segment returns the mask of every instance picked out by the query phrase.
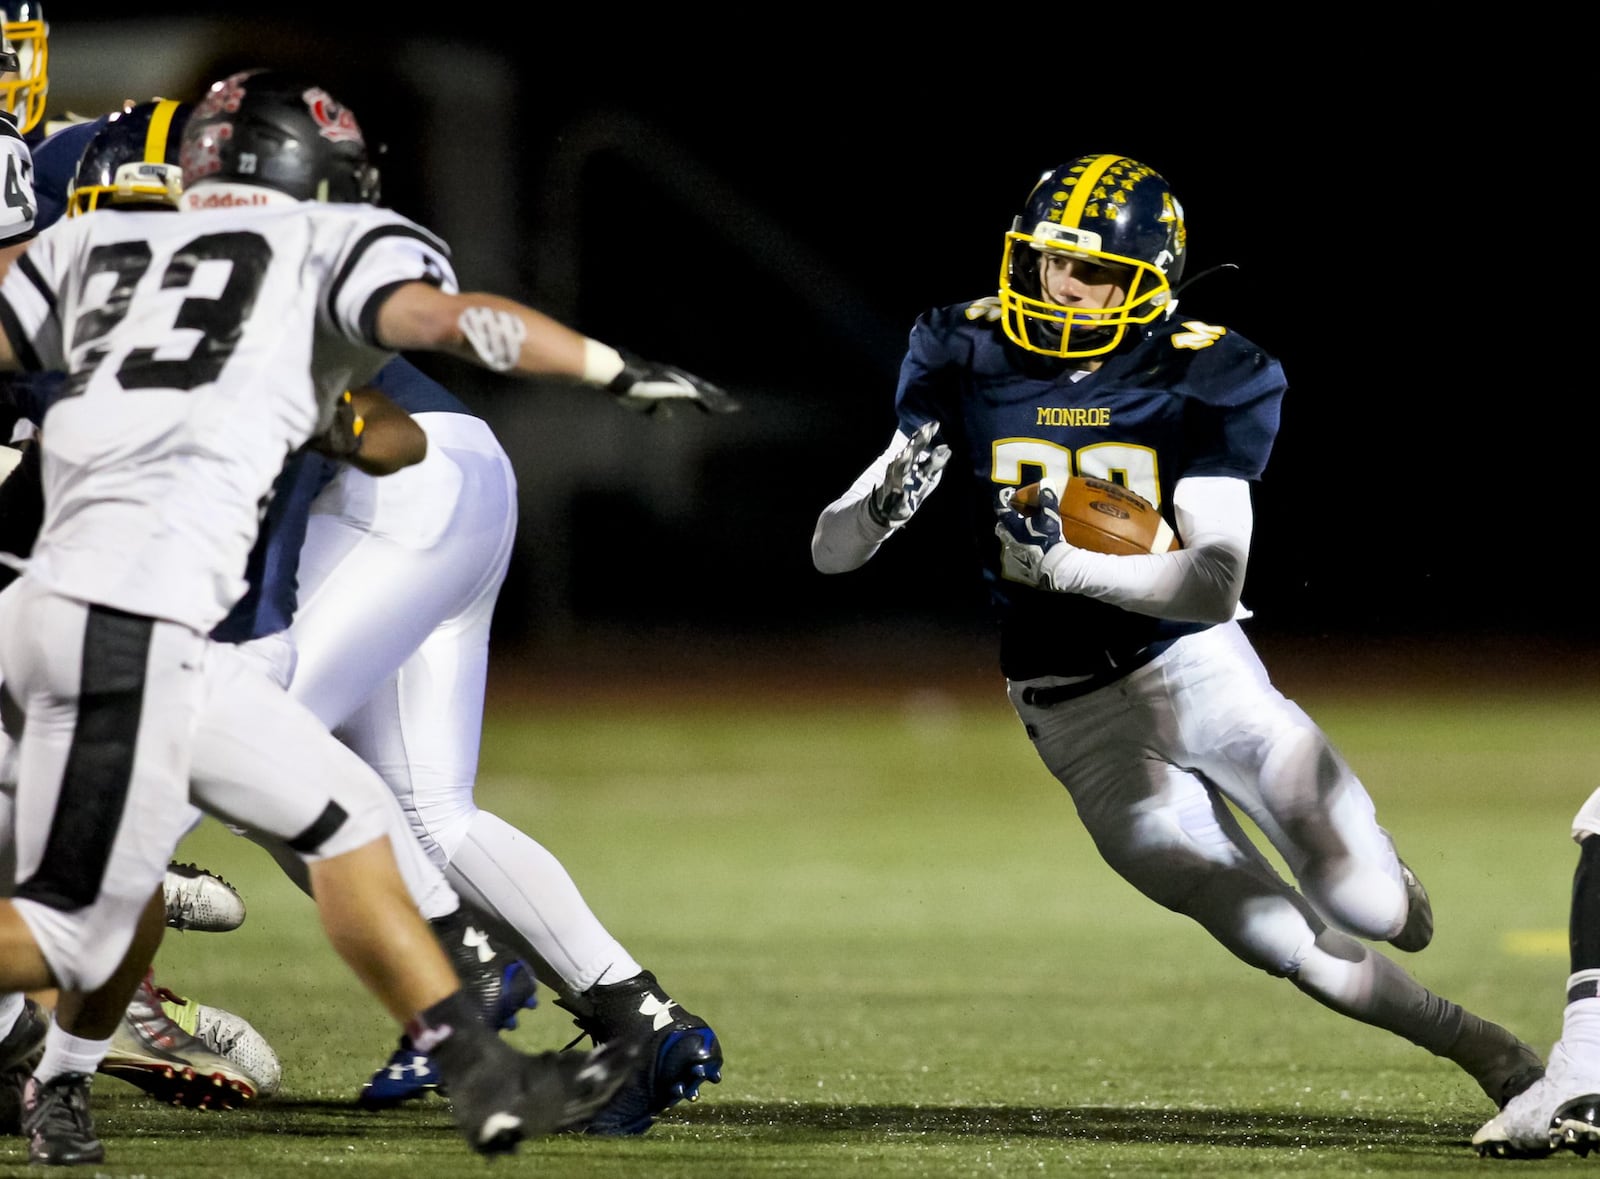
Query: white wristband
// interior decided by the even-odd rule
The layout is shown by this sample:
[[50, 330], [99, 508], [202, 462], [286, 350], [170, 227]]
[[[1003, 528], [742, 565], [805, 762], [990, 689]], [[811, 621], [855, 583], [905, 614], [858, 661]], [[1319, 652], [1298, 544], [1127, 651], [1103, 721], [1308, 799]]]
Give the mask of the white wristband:
[[625, 363], [621, 355], [613, 348], [593, 339], [585, 337], [583, 343], [584, 347], [582, 381], [593, 385], [606, 386], [624, 370]]

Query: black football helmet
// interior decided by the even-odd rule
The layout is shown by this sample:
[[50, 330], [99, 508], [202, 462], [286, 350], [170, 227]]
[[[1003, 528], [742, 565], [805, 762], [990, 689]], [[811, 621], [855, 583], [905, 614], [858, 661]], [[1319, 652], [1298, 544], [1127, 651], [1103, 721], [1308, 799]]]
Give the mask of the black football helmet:
[[[1041, 176], [1005, 239], [1000, 278], [1001, 323], [1008, 338], [1027, 350], [1060, 359], [1079, 359], [1107, 354], [1122, 344], [1130, 325], [1146, 325], [1171, 311], [1173, 285], [1179, 281], [1186, 256], [1186, 229], [1182, 209], [1165, 179], [1152, 168], [1122, 155], [1083, 155]], [[1069, 309], [1046, 299], [1040, 284], [1041, 257], [1052, 251], [1127, 270], [1124, 301], [1100, 310]]]
[[309, 79], [269, 70], [240, 72], [213, 84], [196, 106], [182, 139], [181, 158], [185, 189], [214, 180], [268, 187], [298, 199], [345, 203], [376, 203], [379, 197], [379, 172], [370, 162], [363, 134], [352, 112]]
[[180, 140], [194, 105], [169, 99], [152, 99], [111, 115], [85, 146], [68, 191], [66, 215], [72, 217], [103, 206], [153, 205], [175, 207], [183, 188], [179, 157]]
[[0, 6], [0, 109], [9, 113], [19, 132], [26, 134], [39, 124], [44, 115], [48, 86], [48, 28], [37, 0], [24, 0]]

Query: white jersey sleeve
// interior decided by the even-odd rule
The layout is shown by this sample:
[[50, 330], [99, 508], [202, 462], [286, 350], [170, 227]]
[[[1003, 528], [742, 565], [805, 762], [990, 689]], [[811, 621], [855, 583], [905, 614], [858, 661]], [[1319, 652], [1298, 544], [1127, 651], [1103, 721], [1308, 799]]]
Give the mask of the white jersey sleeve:
[[417, 280], [453, 288], [455, 280], [444, 244], [397, 213], [367, 206], [289, 202], [218, 202], [176, 213], [104, 210], [47, 227], [0, 284], [0, 324], [25, 368], [65, 368], [68, 393], [48, 408], [41, 432], [46, 514], [29, 563], [29, 574], [62, 594], [209, 632], [245, 591], [244, 569], [273, 482], [289, 454], [327, 424], [344, 389], [367, 381], [393, 354], [379, 347], [372, 332], [377, 309], [397, 285]]

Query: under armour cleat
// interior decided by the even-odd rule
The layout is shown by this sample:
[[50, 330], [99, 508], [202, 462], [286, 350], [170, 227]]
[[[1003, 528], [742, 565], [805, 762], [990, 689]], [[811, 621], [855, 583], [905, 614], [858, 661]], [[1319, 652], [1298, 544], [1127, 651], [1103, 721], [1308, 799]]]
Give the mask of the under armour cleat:
[[67, 1073], [43, 1082], [30, 1076], [25, 1086], [21, 1130], [27, 1139], [30, 1164], [57, 1165], [80, 1165], [103, 1162], [104, 1146], [94, 1133], [90, 1108], [91, 1074]]
[[245, 905], [239, 892], [221, 876], [192, 864], [174, 863], [168, 864], [164, 882], [167, 927], [180, 930], [206, 932], [227, 932], [239, 928], [245, 918]]
[[110, 1048], [97, 1071], [127, 1081], [163, 1103], [194, 1109], [232, 1109], [257, 1096], [255, 1080], [229, 1059], [213, 1051], [200, 1038], [187, 1031], [168, 1015], [148, 971], [114, 1032]]
[[1418, 952], [1430, 945], [1434, 931], [1434, 925], [1431, 904], [1427, 891], [1414, 871], [1402, 859], [1400, 866], [1406, 889], [1408, 904], [1407, 918], [1399, 933], [1388, 941], [1399, 951], [1410, 953]]
[[423, 1099], [430, 1093], [442, 1091], [442, 1077], [428, 1055], [416, 1051], [408, 1037], [402, 1036], [399, 1045], [386, 1063], [369, 1078], [357, 1098], [357, 1103], [363, 1108], [376, 1110], [393, 1108], [407, 1101]]
[[645, 1134], [659, 1114], [682, 1100], [697, 1101], [703, 1082], [720, 1083], [723, 1061], [720, 1043], [712, 1027], [668, 997], [651, 972], [645, 971], [629, 980], [590, 988], [581, 998], [591, 1011], [574, 1019], [578, 1027], [598, 1044], [627, 1041], [639, 1046], [639, 1065], [615, 1098], [582, 1129], [593, 1136], [619, 1136]]
[[620, 1042], [587, 1052], [549, 1051], [530, 1056], [516, 1052], [500, 1040], [493, 1040], [493, 1050], [453, 1079], [450, 1091], [451, 1112], [470, 1145], [480, 1153], [488, 1155], [513, 1152], [523, 1139], [582, 1128], [611, 1100], [638, 1068], [638, 1044]]
[[444, 948], [464, 989], [474, 1002], [485, 1025], [500, 1030], [516, 1028], [519, 1011], [537, 1006], [536, 983], [532, 970], [508, 949], [498, 944], [463, 906], [451, 914], [430, 920], [430, 925]]
[[0, 1136], [20, 1133], [24, 1087], [43, 1054], [45, 1037], [50, 1023], [51, 1015], [32, 999], [25, 998], [23, 1007], [11, 1029], [4, 1038], [0, 1038]]
[[282, 1071], [279, 1057], [263, 1036], [244, 1018], [228, 1011], [199, 1003], [179, 995], [164, 987], [155, 987], [162, 1009], [183, 1031], [199, 1038], [211, 1051], [228, 1060], [254, 1082], [258, 1097], [267, 1097], [276, 1093], [280, 1087]]
[[[529, 966], [506, 949], [499, 946], [461, 910], [430, 922], [467, 993], [487, 1026], [495, 1030], [516, 1029], [520, 1012], [537, 1007], [537, 983]], [[416, 1051], [409, 1038], [403, 1036], [387, 1063], [373, 1074], [357, 1097], [358, 1104], [369, 1109], [393, 1108], [405, 1102], [424, 1098], [431, 1092], [444, 1092], [441, 1075], [427, 1055]]]

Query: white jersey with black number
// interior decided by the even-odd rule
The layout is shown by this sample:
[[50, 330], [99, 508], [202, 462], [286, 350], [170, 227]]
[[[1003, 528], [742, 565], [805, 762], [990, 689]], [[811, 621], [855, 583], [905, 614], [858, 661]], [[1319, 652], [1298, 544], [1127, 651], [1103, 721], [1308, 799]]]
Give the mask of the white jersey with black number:
[[377, 306], [394, 284], [417, 279], [454, 291], [455, 280], [445, 244], [397, 213], [362, 205], [284, 201], [258, 206], [187, 209], [179, 213], [106, 211], [55, 223], [41, 234], [0, 286], [0, 322], [25, 368], [64, 369], [71, 375], [68, 393], [48, 410], [41, 432], [46, 517], [29, 562], [29, 575], [61, 595], [210, 631], [245, 590], [244, 572], [268, 491], [289, 453], [331, 422], [334, 402], [346, 388], [365, 382], [391, 355], [372, 340]]
[[0, 248], [26, 241], [34, 235], [36, 227], [37, 204], [33, 182], [33, 162], [30, 148], [9, 118], [0, 116]]

